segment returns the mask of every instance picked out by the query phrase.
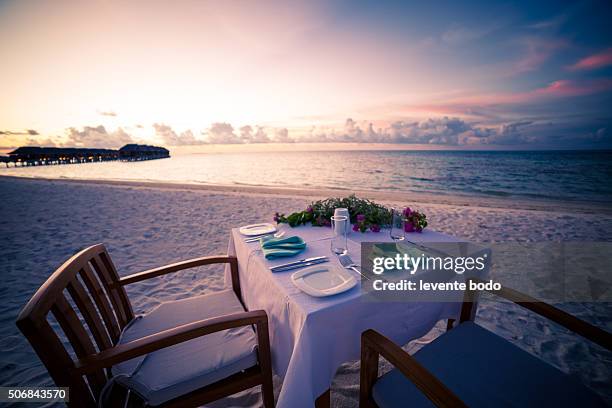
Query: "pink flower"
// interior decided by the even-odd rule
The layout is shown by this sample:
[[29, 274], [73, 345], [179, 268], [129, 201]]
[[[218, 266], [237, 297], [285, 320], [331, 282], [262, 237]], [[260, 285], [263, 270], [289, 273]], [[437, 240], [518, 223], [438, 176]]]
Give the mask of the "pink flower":
[[412, 211], [409, 207], [407, 207], [403, 210], [402, 214], [405, 216], [403, 217], [409, 217], [411, 215]]
[[352, 229], [354, 232], [358, 232], [359, 230], [359, 226], [358, 224], [354, 224], [352, 228]]
[[412, 224], [413, 223], [407, 222], [404, 225], [404, 231], [407, 232], [414, 232], [414, 228]]
[[379, 225], [377, 224], [372, 224], [370, 227], [370, 229], [371, 231], [376, 233], [380, 232], [381, 229]]
[[312, 206], [309, 205], [306, 210], [306, 212], [311, 213], [314, 211]]

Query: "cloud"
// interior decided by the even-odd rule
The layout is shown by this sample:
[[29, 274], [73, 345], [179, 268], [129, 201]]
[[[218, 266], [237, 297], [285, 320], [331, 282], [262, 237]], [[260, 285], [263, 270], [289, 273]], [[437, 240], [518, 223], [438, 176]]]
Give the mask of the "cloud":
[[564, 141], [570, 139], [568, 140], [575, 143], [600, 144], [604, 144], [609, 145], [612, 140], [612, 132], [610, 127], [602, 127], [593, 131], [580, 134], [578, 136], [572, 135], [572, 137], [566, 137], [568, 136], [562, 138]]
[[240, 139], [245, 143], [250, 143], [253, 137], [253, 128], [249, 125], [247, 125], [240, 128]]
[[263, 128], [264, 127], [257, 127], [257, 130], [254, 135], [252, 139], [252, 143], [265, 143], [270, 142], [270, 139], [267, 134]]
[[512, 121], [493, 126], [484, 126], [454, 117], [442, 117], [416, 121], [395, 121], [381, 128], [375, 129], [372, 123], [364, 122], [358, 123], [351, 119], [347, 120], [343, 129], [328, 129], [314, 128], [304, 137], [299, 141], [306, 142], [353, 142], [376, 143], [415, 144], [444, 145], [449, 146], [487, 145], [553, 145], [562, 142], [568, 145], [586, 142], [599, 142], [611, 139], [605, 127], [583, 136], [575, 136], [582, 134], [579, 129], [567, 129], [563, 123], [556, 124], [548, 122], [529, 120]]
[[596, 80], [579, 81], [565, 80], [558, 80], [551, 83], [546, 87], [534, 90], [530, 96], [549, 95], [567, 97], [587, 95], [606, 91], [612, 88], [612, 79], [598, 79]]
[[[518, 106], [522, 105], [527, 106], [544, 102], [549, 102], [563, 98], [569, 98], [602, 93], [612, 90], [612, 79], [602, 78], [598, 79], [571, 80], [563, 79], [554, 81], [542, 87], [526, 91], [477, 94], [468, 94], [447, 99], [437, 104], [432, 102], [426, 106], [429, 111], [449, 113], [449, 115], [466, 114], [470, 115], [475, 112], [482, 111], [484, 107], [494, 107], [501, 112], [508, 109], [508, 105]], [[403, 106], [402, 109], [413, 109], [413, 106]]]
[[67, 142], [61, 144], [66, 147], [106, 148], [114, 149], [130, 143], [134, 143], [133, 137], [121, 128], [109, 133], [104, 126], [100, 125], [96, 127], [84, 126], [82, 130], [72, 127], [67, 130]]
[[569, 13], [562, 13], [548, 19], [539, 21], [526, 27], [535, 30], [547, 31], [552, 30], [556, 30], [560, 28], [564, 25], [569, 18]]
[[155, 130], [156, 135], [162, 140], [165, 145], [173, 146], [196, 145], [203, 144], [204, 142], [200, 140], [196, 139], [191, 130], [187, 130], [179, 134], [178, 134], [169, 126], [165, 124], [161, 123], [154, 123], [153, 126]]
[[608, 49], [599, 53], [591, 55], [581, 59], [574, 64], [567, 68], [571, 71], [586, 70], [590, 70], [597, 69], [603, 67], [612, 65], [612, 48], [608, 48]]
[[39, 139], [27, 138], [25, 144], [23, 145], [28, 146], [32, 146], [51, 147], [56, 147], [60, 145], [50, 138]]
[[247, 125], [240, 128], [240, 138], [243, 143], [266, 143], [270, 142], [270, 139], [265, 131], [262, 127], [258, 126], [255, 132], [253, 134], [253, 126]]
[[523, 49], [523, 54], [511, 67], [507, 75], [517, 75], [536, 70], [552, 57], [556, 52], [567, 46], [567, 42], [563, 40], [537, 37], [526, 37], [519, 42]]
[[29, 135], [34, 136], [39, 135], [39, 132], [33, 129], [28, 129], [24, 131], [21, 131], [0, 130], [0, 135]]
[[103, 116], [114, 117], [118, 116], [117, 115], [117, 113], [113, 111], [98, 111], [99, 114]]
[[244, 142], [235, 134], [233, 126], [231, 124], [222, 122], [218, 122], [212, 124], [210, 128], [204, 133], [207, 137], [207, 142], [211, 144], [239, 144]]
[[292, 143], [296, 141], [289, 136], [289, 132], [287, 128], [281, 128], [275, 130], [274, 141], [278, 143]]

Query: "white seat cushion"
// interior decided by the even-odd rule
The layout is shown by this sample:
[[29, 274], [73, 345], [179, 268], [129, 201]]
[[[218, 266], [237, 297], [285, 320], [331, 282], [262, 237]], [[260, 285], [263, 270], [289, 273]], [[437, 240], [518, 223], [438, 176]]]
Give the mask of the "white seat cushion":
[[[466, 322], [441, 336], [417, 352], [414, 357], [463, 401], [470, 407], [590, 407], [605, 406], [602, 400], [576, 378], [564, 373], [491, 332], [471, 322]], [[434, 406], [415, 385], [397, 370], [393, 370], [378, 379], [372, 390], [374, 400], [381, 408], [402, 407], [430, 407]]]
[[[119, 364], [112, 367], [113, 376], [117, 376], [116, 381], [132, 389], [140, 395], [151, 405], [155, 406], [225, 378], [257, 364], [256, 346], [257, 342], [255, 333], [251, 325], [210, 334], [151, 353]], [[163, 303], [147, 314], [134, 320], [124, 329], [119, 343], [121, 344], [168, 329], [200, 320], [245, 311], [232, 290], [228, 289], [214, 293], [171, 302]]]

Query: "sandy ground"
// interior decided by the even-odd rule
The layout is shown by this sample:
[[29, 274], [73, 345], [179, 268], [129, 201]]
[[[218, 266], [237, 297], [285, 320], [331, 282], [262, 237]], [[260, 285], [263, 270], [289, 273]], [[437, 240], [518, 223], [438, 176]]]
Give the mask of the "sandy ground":
[[[35, 354], [17, 331], [14, 322], [21, 307], [52, 271], [77, 250], [94, 243], [105, 242], [121, 274], [125, 275], [156, 266], [192, 257], [226, 252], [229, 229], [235, 226], [270, 220], [275, 211], [288, 212], [303, 208], [312, 198], [325, 192], [293, 194], [289, 191], [262, 191], [194, 189], [185, 186], [91, 183], [0, 178], [0, 271], [3, 283], [0, 290], [0, 385], [50, 385], [51, 381]], [[476, 202], [435, 203], [414, 205], [413, 201], [395, 198], [425, 211], [430, 219], [430, 228], [477, 242], [532, 241], [612, 241], [612, 216], [608, 210], [558, 205], [523, 206], [514, 202], [480, 205]], [[480, 306], [477, 322], [561, 369], [579, 376], [585, 383], [612, 402], [612, 354], [518, 308], [499, 302], [485, 301]], [[220, 268], [201, 268], [172, 275], [130, 288], [129, 294], [137, 311], [149, 310], [161, 301], [182, 298], [215, 290], [223, 287], [223, 276]], [[352, 361], [339, 369], [332, 388], [332, 405], [338, 407], [357, 407], [358, 364]], [[612, 304], [561, 304], [559, 306], [612, 332]], [[430, 334], [430, 339], [440, 333], [442, 325], [438, 325]], [[412, 351], [420, 346], [413, 343], [405, 347]], [[384, 196], [383, 202], [395, 201], [393, 196]]]

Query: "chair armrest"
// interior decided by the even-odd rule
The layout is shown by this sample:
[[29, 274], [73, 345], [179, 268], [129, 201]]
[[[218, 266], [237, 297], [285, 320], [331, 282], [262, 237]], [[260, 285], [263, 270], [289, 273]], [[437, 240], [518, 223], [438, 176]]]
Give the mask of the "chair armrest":
[[118, 284], [122, 286], [148, 279], [175, 272], [186, 269], [212, 264], [224, 263], [237, 264], [237, 258], [232, 256], [209, 256], [205, 257], [201, 257], [175, 263], [152, 269], [130, 275], [119, 279]]
[[73, 375], [84, 375], [100, 369], [110, 367], [118, 363], [205, 335], [237, 327], [253, 325], [257, 327], [258, 340], [262, 340], [263, 331], [267, 340], [268, 321], [266, 312], [262, 310], [242, 312], [224, 316], [206, 319], [168, 329], [124, 344], [120, 344], [113, 347], [77, 360], [74, 369]]
[[371, 329], [363, 333], [361, 339], [361, 354], [360, 391], [360, 400], [361, 406], [375, 406], [371, 397], [371, 390], [378, 376], [378, 359], [380, 354], [405, 376], [414, 383], [419, 390], [438, 407], [466, 407], [462, 400], [458, 397], [447, 387], [416, 360], [400, 347], [384, 336]]
[[[612, 334], [604, 330], [582, 320], [553, 306], [510, 288], [502, 287], [502, 290], [488, 292], [511, 301], [533, 312], [549, 319], [573, 332], [582, 336], [587, 339], [592, 341], [609, 350], [612, 350]], [[475, 296], [475, 291], [466, 290], [462, 308], [460, 322], [468, 320], [471, 315]], [[475, 282], [484, 282], [477, 278], [469, 278]]]

